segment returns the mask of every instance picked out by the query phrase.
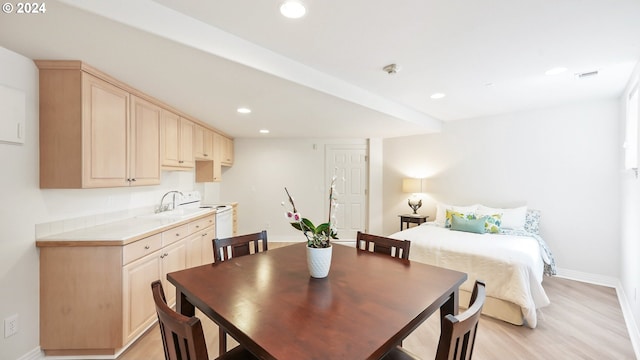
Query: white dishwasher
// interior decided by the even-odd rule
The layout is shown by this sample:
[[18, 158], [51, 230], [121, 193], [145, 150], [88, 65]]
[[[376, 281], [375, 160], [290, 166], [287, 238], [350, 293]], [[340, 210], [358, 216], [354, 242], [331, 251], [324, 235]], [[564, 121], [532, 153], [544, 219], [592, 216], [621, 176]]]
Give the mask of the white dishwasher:
[[233, 236], [233, 211], [232, 206], [228, 205], [219, 205], [215, 207], [216, 211], [215, 220], [216, 238], [227, 238]]

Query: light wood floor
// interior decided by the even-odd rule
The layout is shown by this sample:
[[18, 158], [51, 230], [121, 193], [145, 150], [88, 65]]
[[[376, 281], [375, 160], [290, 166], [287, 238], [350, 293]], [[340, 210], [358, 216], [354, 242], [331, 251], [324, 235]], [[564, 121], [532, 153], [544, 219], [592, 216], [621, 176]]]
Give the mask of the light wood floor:
[[[537, 329], [533, 329], [513, 325], [484, 316], [480, 320], [473, 360], [560, 359], [627, 360], [636, 359], [617, 298], [615, 289], [554, 277], [545, 279], [543, 285], [552, 304], [540, 310]], [[432, 316], [404, 341], [402, 345], [424, 359], [434, 359], [439, 335], [439, 316]], [[163, 360], [164, 356], [158, 327], [155, 326], [124, 353], [117, 360]], [[211, 360], [217, 356], [218, 343], [217, 328], [214, 323], [201, 314], [196, 314], [202, 319]], [[269, 243], [271, 249], [277, 247], [278, 243]]]

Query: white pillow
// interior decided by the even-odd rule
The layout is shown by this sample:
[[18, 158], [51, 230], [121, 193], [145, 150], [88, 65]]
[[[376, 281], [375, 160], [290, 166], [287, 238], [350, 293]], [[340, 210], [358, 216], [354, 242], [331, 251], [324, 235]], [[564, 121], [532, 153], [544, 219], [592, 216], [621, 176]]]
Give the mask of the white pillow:
[[501, 223], [501, 228], [508, 229], [519, 230], [523, 230], [525, 225], [526, 220], [527, 206], [525, 206], [514, 208], [493, 208], [487, 207], [483, 205], [479, 205], [477, 211], [479, 213], [483, 215], [497, 214], [500, 213], [502, 214]]
[[442, 203], [437, 203], [436, 212], [436, 217], [434, 221], [437, 225], [444, 226], [446, 222], [446, 210], [450, 210], [466, 214], [475, 212], [479, 205], [477, 204], [472, 205], [468, 206], [460, 206], [450, 205]]

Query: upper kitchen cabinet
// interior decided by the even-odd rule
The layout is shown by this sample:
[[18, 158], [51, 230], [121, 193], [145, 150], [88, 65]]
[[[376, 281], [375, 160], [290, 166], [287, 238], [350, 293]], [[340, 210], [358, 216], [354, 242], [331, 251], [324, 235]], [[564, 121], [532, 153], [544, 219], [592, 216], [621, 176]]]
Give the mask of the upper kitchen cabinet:
[[93, 188], [156, 184], [160, 183], [159, 160], [159, 137], [160, 113], [159, 108], [130, 94], [121, 83], [79, 61], [35, 61], [39, 69], [40, 93], [40, 188]]
[[161, 134], [161, 146], [162, 152], [161, 161], [162, 167], [168, 170], [188, 170], [193, 169], [195, 165], [194, 150], [194, 136], [196, 124], [193, 122], [169, 111], [163, 109], [162, 113]]
[[218, 147], [220, 155], [219, 159], [221, 160], [221, 165], [226, 166], [232, 166], [234, 159], [234, 146], [233, 139], [227, 137], [223, 135], [216, 133], [214, 137], [214, 142]]
[[196, 125], [194, 135], [194, 156], [196, 160], [212, 160], [214, 155], [213, 144], [213, 131], [206, 128], [204, 126]]
[[160, 184], [160, 138], [161, 108], [154, 104], [138, 97], [134, 95], [130, 95], [131, 105], [130, 146], [129, 166], [130, 172], [130, 180], [133, 185], [151, 185]]
[[[218, 182], [222, 181], [222, 166], [232, 166], [234, 158], [233, 140], [216, 132], [210, 131], [212, 135], [213, 147], [213, 157], [200, 158], [196, 155], [196, 182]], [[195, 144], [199, 144], [198, 136], [196, 136]], [[196, 145], [196, 154], [198, 153], [198, 145]]]

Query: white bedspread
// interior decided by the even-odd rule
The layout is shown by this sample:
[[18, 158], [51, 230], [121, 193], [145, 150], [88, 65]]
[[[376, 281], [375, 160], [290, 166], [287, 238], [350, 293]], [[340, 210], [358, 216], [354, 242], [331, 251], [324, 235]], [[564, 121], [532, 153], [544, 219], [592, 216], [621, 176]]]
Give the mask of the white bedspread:
[[523, 317], [529, 327], [535, 328], [537, 324], [536, 310], [549, 304], [549, 300], [542, 286], [544, 264], [538, 241], [531, 237], [500, 234], [478, 234], [451, 230], [431, 223], [426, 223], [394, 234], [389, 237], [411, 241], [410, 259], [467, 273], [469, 278], [460, 288], [470, 292], [476, 279], [485, 280], [487, 295], [496, 298], [509, 301], [521, 307]]

